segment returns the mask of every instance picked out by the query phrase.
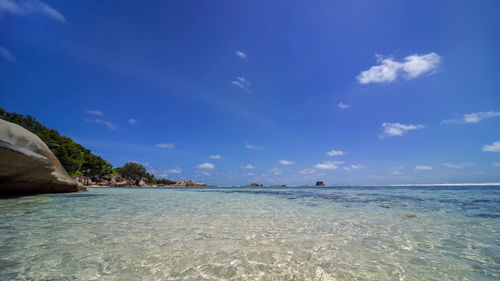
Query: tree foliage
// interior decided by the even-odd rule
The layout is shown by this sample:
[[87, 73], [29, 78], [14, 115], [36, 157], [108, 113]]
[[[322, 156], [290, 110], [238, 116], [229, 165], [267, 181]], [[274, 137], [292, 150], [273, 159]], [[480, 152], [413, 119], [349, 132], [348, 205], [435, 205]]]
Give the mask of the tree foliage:
[[82, 175], [94, 179], [92, 180], [103, 179], [109, 179], [113, 176], [118, 175], [131, 179], [137, 182], [144, 178], [151, 184], [172, 184], [176, 182], [165, 179], [157, 179], [153, 175], [148, 173], [145, 167], [138, 163], [132, 162], [127, 163], [122, 167], [114, 169], [110, 163], [100, 157], [91, 153], [91, 151], [76, 143], [70, 137], [61, 136], [58, 131], [46, 127], [31, 116], [25, 116], [20, 114], [7, 112], [0, 107], [0, 118], [19, 125], [35, 134], [43, 141], [44, 141], [61, 163], [70, 176]]
[[117, 171], [121, 176], [129, 178], [136, 181], [140, 181], [143, 178], [147, 178], [148, 174], [146, 168], [142, 165], [138, 163], [134, 162], [128, 162], [122, 167], [116, 169]]
[[95, 179], [100, 178], [109, 178], [112, 172], [112, 165], [100, 157], [91, 153], [91, 151], [76, 143], [70, 137], [61, 136], [58, 131], [46, 127], [31, 116], [25, 116], [20, 114], [7, 112], [0, 107], [0, 118], [19, 125], [37, 135], [41, 140], [45, 142], [50, 149], [59, 160], [65, 169], [71, 176], [82, 175]]

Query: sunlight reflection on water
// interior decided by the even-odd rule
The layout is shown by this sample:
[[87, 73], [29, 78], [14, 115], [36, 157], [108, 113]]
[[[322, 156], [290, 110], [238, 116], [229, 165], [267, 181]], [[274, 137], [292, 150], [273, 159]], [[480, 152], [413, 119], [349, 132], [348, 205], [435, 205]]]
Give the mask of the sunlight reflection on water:
[[30, 196], [0, 200], [0, 279], [58, 280], [219, 280], [223, 279], [244, 280], [382, 280], [435, 280], [452, 279], [491, 280], [500, 278], [500, 187], [415, 188], [262, 188], [144, 189], [123, 188], [91, 189], [86, 193]]

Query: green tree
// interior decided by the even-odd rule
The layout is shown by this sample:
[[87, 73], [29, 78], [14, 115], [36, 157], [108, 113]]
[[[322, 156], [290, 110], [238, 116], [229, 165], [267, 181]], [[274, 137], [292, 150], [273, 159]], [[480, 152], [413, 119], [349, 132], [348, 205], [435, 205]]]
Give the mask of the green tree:
[[148, 174], [146, 168], [142, 165], [138, 163], [134, 162], [128, 162], [122, 167], [116, 169], [121, 176], [129, 178], [137, 182], [139, 182], [142, 178], [146, 178], [151, 175]]
[[80, 175], [89, 177], [94, 180], [101, 179], [109, 179], [113, 176], [120, 175], [131, 179], [138, 183], [142, 178], [146, 178], [149, 184], [171, 184], [176, 182], [165, 179], [156, 179], [153, 174], [148, 173], [144, 166], [134, 162], [130, 162], [119, 168], [114, 169], [110, 163], [100, 157], [93, 154], [90, 151], [79, 144], [74, 142], [71, 138], [60, 135], [58, 131], [53, 129], [47, 128], [31, 116], [25, 116], [20, 114], [7, 112], [2, 108], [0, 108], [0, 118], [19, 125], [37, 135], [43, 141], [44, 141], [61, 163], [64, 168], [71, 176]]
[[113, 172], [111, 164], [101, 158], [91, 153], [91, 151], [76, 143], [70, 137], [61, 136], [57, 130], [51, 129], [44, 126], [31, 116], [25, 116], [20, 114], [7, 112], [0, 107], [0, 118], [19, 125], [37, 135], [43, 141], [44, 141], [61, 163], [70, 176], [83, 175], [91, 177], [95, 179], [100, 178], [110, 178]]
[[113, 172], [113, 168], [111, 164], [104, 160], [100, 157], [92, 154], [87, 149], [88, 153], [84, 156], [84, 162], [81, 167], [82, 175], [92, 178], [93, 180], [102, 179], [110, 179]]

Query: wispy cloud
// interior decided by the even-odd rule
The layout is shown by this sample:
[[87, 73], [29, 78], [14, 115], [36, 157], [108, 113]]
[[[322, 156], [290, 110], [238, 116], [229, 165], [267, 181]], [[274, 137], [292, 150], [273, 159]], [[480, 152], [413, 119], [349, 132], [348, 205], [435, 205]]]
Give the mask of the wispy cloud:
[[86, 110], [86, 113], [92, 115], [100, 116], [104, 116], [104, 113], [100, 111], [96, 110]]
[[253, 150], [264, 150], [264, 148], [260, 146], [253, 145], [249, 143], [246, 143], [245, 146], [246, 149]]
[[338, 107], [339, 108], [343, 110], [351, 108], [349, 107], [351, 106], [342, 102], [341, 102], [337, 105]]
[[243, 166], [243, 168], [248, 169], [254, 169], [256, 168], [252, 165], [250, 164], [246, 164], [248, 165]]
[[415, 168], [415, 170], [420, 171], [425, 171], [434, 169], [431, 167], [433, 166], [424, 165], [416, 165]]
[[183, 173], [182, 172], [181, 168], [177, 167], [172, 169], [171, 169], [166, 172], [170, 173], [177, 174]]
[[214, 154], [216, 155], [210, 155], [209, 158], [212, 159], [222, 159], [222, 156], [218, 154]]
[[285, 160], [279, 160], [279, 162], [281, 165], [290, 166], [288, 165], [293, 165], [294, 163], [293, 161]]
[[16, 62], [16, 59], [9, 50], [1, 46], [0, 47], [0, 57], [2, 57], [6, 60], [10, 61], [11, 62]]
[[242, 51], [238, 50], [234, 52], [236, 53], [235, 54], [239, 57], [243, 59], [246, 59], [247, 57], [246, 53]]
[[136, 119], [135, 119], [132, 118], [128, 120], [128, 123], [132, 125], [133, 125], [137, 123]]
[[155, 145], [157, 146], [155, 147], [162, 148], [173, 149], [175, 147], [173, 143], [160, 143]]
[[117, 130], [117, 127], [112, 123], [108, 121], [103, 120], [99, 118], [93, 119], [84, 118], [83, 120], [86, 122], [91, 123], [100, 124], [105, 125], [108, 129], [113, 130]]
[[344, 163], [345, 162], [339, 161], [326, 161], [328, 162], [319, 163], [321, 164], [317, 164], [313, 167], [316, 169], [323, 170], [330, 170], [337, 169], [340, 167], [337, 165], [340, 165]]
[[202, 169], [212, 170], [215, 169], [215, 165], [214, 165], [211, 163], [206, 162], [201, 164], [200, 164], [196, 166], [197, 168]]
[[500, 167], [500, 162], [495, 162], [491, 163], [491, 166], [494, 167]]
[[346, 154], [346, 152], [344, 151], [336, 150], [332, 150], [326, 153], [328, 154], [326, 155], [331, 156], [342, 156]]
[[441, 121], [441, 124], [456, 124], [475, 123], [479, 123], [481, 120], [490, 118], [499, 117], [500, 117], [500, 112], [498, 111], [489, 111], [487, 112], [480, 112], [465, 114], [461, 117], [459, 118], [449, 119]]
[[496, 141], [489, 145], [485, 145], [482, 147], [482, 151], [489, 152], [500, 152], [500, 141]]
[[40, 1], [36, 0], [0, 0], [0, 15], [6, 13], [23, 16], [27, 15], [36, 14], [41, 14], [58, 21], [66, 24], [66, 19], [60, 12], [46, 4]]
[[243, 77], [236, 77], [236, 79], [232, 81], [231, 80], [231, 84], [240, 88], [248, 92], [250, 92], [249, 85], [250, 87], [250, 81]]
[[275, 175], [281, 175], [282, 173], [279, 168], [275, 167], [277, 168], [273, 168], [268, 171], [272, 173]]
[[462, 169], [466, 167], [473, 166], [476, 164], [474, 163], [459, 163], [455, 164], [451, 163], [443, 163], [442, 165], [445, 167], [457, 169]]
[[358, 82], [362, 84], [375, 83], [386, 83], [393, 82], [400, 75], [402, 75], [409, 79], [415, 78], [425, 73], [431, 73], [435, 71], [440, 63], [441, 57], [432, 51], [431, 53], [422, 55], [415, 54], [405, 57], [405, 61], [401, 62], [396, 61], [392, 58], [385, 58], [380, 55], [376, 55], [378, 65], [372, 66], [369, 70], [363, 71], [357, 76]]
[[180, 167], [176, 167], [168, 170], [162, 168], [156, 167], [147, 162], [143, 162], [145, 163], [139, 163], [141, 164], [147, 168], [148, 172], [156, 176], [158, 176], [164, 178], [168, 177], [171, 174], [178, 174], [182, 173], [182, 171]]
[[309, 174], [313, 174], [316, 173], [316, 170], [312, 168], [304, 168], [306, 169], [302, 169], [299, 173], [305, 175]]
[[356, 170], [358, 170], [364, 167], [365, 166], [357, 164], [353, 164], [349, 166], [344, 166], [343, 169], [347, 171]]
[[422, 125], [405, 124], [397, 123], [383, 123], [382, 125], [383, 133], [378, 137], [382, 138], [396, 136], [401, 136], [405, 135], [407, 131], [415, 130], [424, 128], [424, 126]]

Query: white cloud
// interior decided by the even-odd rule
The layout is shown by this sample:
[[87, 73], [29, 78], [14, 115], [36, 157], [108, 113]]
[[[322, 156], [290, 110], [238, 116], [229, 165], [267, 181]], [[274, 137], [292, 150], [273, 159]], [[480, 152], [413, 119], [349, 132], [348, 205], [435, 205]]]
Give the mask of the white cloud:
[[288, 166], [289, 165], [293, 165], [294, 163], [293, 161], [283, 160], [279, 160], [279, 163], [282, 165]]
[[254, 176], [254, 173], [252, 172], [247, 173], [248, 176]]
[[86, 110], [86, 113], [91, 115], [102, 116], [104, 115], [103, 112], [96, 110]]
[[37, 0], [26, 0], [22, 1], [18, 0], [0, 0], [0, 15], [4, 13], [8, 13], [21, 16], [33, 14], [42, 14], [48, 17], [61, 22], [66, 23], [65, 17], [58, 11], [46, 4]]
[[340, 165], [344, 163], [345, 162], [339, 161], [326, 161], [328, 162], [324, 162], [316, 165], [313, 167], [320, 170], [331, 170], [340, 168], [337, 166]]
[[466, 167], [476, 165], [473, 163], [460, 163], [456, 164], [450, 163], [443, 163], [442, 165], [449, 168], [460, 169], [462, 169]]
[[365, 166], [361, 165], [357, 164], [358, 165], [353, 164], [349, 166], [344, 166], [343, 169], [347, 171], [356, 170], [358, 170], [364, 167]]
[[246, 149], [255, 150], [264, 150], [264, 148], [259, 146], [251, 145], [250, 143], [246, 143], [245, 146]]
[[407, 124], [409, 125], [398, 123], [382, 123], [382, 128], [384, 132], [379, 137], [381, 138], [395, 136], [400, 136], [405, 135], [407, 131], [421, 129], [425, 127], [422, 125], [417, 125]]
[[157, 146], [155, 147], [164, 148], [173, 149], [175, 147], [173, 143], [160, 143], [155, 145]]
[[171, 169], [166, 172], [170, 173], [177, 174], [183, 173], [182, 172], [181, 168], [176, 167], [176, 168]]
[[398, 75], [402, 74], [408, 79], [416, 78], [422, 74], [435, 71], [440, 63], [441, 57], [432, 51], [431, 53], [422, 55], [415, 54], [405, 57], [405, 62], [400, 62], [396, 61], [391, 58], [384, 58], [380, 55], [376, 55], [377, 61], [380, 65], [373, 66], [368, 70], [361, 72], [357, 77], [358, 82], [362, 84], [375, 83], [387, 83], [392, 82], [397, 79]]
[[246, 53], [242, 52], [244, 51], [237, 50], [236, 52], [235, 50], [235, 54], [239, 57], [243, 59], [246, 59], [247, 56]]
[[490, 164], [493, 166], [491, 167], [500, 167], [500, 162], [494, 162]]
[[231, 80], [231, 84], [240, 88], [248, 92], [250, 92], [249, 85], [250, 87], [250, 81], [243, 77], [236, 77], [236, 79], [232, 81]]
[[500, 152], [500, 141], [496, 141], [489, 145], [485, 145], [482, 147], [482, 151], [489, 152]]
[[210, 155], [209, 158], [212, 159], [222, 159], [222, 156], [218, 154], [214, 154], [216, 155]]
[[208, 172], [204, 171], [203, 170], [202, 175], [207, 176], [211, 176], [212, 174]]
[[435, 71], [441, 60], [440, 56], [433, 52], [432, 53], [421, 55], [416, 54], [405, 57], [406, 62], [403, 63], [403, 70], [405, 71], [409, 78], [414, 78], [419, 76], [424, 73], [429, 72]]
[[129, 124], [133, 125], [137, 123], [138, 122], [134, 119], [132, 118], [128, 120]]
[[215, 165], [214, 165], [210, 163], [206, 162], [201, 164], [200, 164], [196, 166], [197, 168], [210, 170], [215, 169]]
[[256, 168], [252, 165], [250, 164], [246, 164], [248, 165], [243, 166], [243, 168], [248, 169], [254, 169]]
[[346, 154], [346, 152], [344, 151], [336, 150], [332, 150], [326, 153], [328, 154], [326, 155], [331, 156], [341, 156]]
[[278, 169], [280, 168], [273, 168], [268, 171], [272, 173], [275, 175], [280, 175], [282, 174], [280, 170]]
[[85, 118], [83, 119], [85, 122], [99, 124], [105, 125], [108, 129], [113, 130], [117, 130], [117, 127], [112, 123], [108, 121], [103, 120], [98, 118], [96, 119], [91, 119]]
[[338, 107], [339, 108], [343, 110], [351, 108], [350, 107], [350, 105], [348, 105], [342, 102], [341, 102], [337, 105]]
[[500, 116], [500, 112], [496, 111], [490, 111], [486, 112], [480, 112], [465, 114], [462, 117], [453, 119], [449, 119], [441, 121], [441, 124], [457, 124], [474, 123], [478, 123], [483, 119], [498, 117]]
[[312, 168], [306, 168], [302, 170], [298, 173], [303, 174], [312, 174], [316, 173], [316, 170]]
[[11, 62], [16, 62], [16, 59], [9, 50], [1, 46], [0, 47], [0, 57], [2, 57], [7, 60]]
[[433, 169], [432, 166], [424, 165], [417, 165], [416, 167], [415, 165], [415, 170], [424, 171], [428, 170], [432, 170]]

